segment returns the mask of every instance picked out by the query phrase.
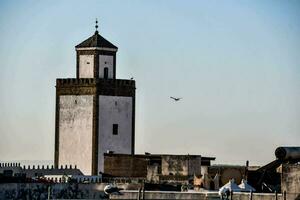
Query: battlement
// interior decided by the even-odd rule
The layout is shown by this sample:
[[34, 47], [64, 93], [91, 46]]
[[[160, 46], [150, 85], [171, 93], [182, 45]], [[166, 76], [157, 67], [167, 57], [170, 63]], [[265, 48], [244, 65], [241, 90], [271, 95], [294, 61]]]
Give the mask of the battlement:
[[78, 79], [74, 78], [69, 78], [67, 79], [57, 79], [56, 82], [57, 87], [79, 86], [87, 86], [104, 85], [123, 86], [128, 86], [133, 87], [135, 86], [135, 82], [134, 80], [120, 79], [108, 79], [90, 78], [82, 78]]
[[14, 168], [19, 168], [29, 170], [47, 170], [52, 170], [50, 169], [57, 170], [62, 170], [73, 169], [77, 169], [77, 165], [73, 166], [71, 165], [67, 166], [69, 165], [62, 166], [64, 165], [59, 166], [61, 167], [55, 168], [54, 165], [29, 165], [26, 167], [25, 165], [21, 166], [21, 163], [0, 163], [0, 168], [7, 168], [5, 169]]
[[33, 166], [28, 165], [26, 169], [26, 167], [24, 164], [23, 169], [30, 170], [46, 170], [44, 169], [49, 170], [62, 170], [73, 169], [77, 169], [77, 168], [76, 164], [74, 167], [71, 165], [68, 166], [68, 165], [63, 166], [62, 164], [61, 166], [56, 168], [54, 165], [31, 165]]
[[19, 167], [22, 165], [19, 163], [0, 163], [0, 168], [14, 167]]

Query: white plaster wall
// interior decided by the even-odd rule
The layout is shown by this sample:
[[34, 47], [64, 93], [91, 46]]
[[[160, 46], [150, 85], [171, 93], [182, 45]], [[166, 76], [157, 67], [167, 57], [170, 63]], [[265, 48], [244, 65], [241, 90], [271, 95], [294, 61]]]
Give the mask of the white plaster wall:
[[79, 169], [86, 175], [91, 175], [92, 163], [92, 130], [93, 108], [93, 95], [82, 95], [78, 96], [74, 95], [67, 95], [65, 96], [60, 96], [59, 103], [60, 108], [59, 113], [59, 162], [58, 160], [59, 165], [70, 165], [74, 166], [76, 164]]
[[113, 63], [113, 56], [105, 55], [99, 55], [99, 76], [100, 78], [104, 78], [104, 68], [107, 67], [108, 69], [108, 78], [112, 79], [113, 77], [114, 72]]
[[[103, 172], [104, 160], [103, 153], [107, 152], [107, 150], [113, 151], [116, 153], [121, 153], [130, 154], [132, 149], [132, 116], [133, 112], [132, 107], [132, 97], [108, 96], [99, 95], [99, 137], [98, 160], [98, 170]], [[118, 135], [113, 135], [113, 124], [118, 124]]]
[[82, 78], [93, 78], [94, 76], [94, 55], [80, 55], [79, 58], [79, 77]]

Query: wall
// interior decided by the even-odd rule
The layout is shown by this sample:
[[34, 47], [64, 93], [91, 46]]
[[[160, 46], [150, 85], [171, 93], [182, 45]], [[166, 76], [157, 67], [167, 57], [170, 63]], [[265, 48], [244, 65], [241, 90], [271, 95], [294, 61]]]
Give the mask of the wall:
[[[116, 153], [131, 154], [132, 150], [132, 118], [133, 110], [132, 97], [108, 96], [100, 95], [99, 98], [99, 143], [98, 154], [98, 171], [104, 171], [104, 160], [103, 153], [106, 153], [108, 150]], [[113, 124], [118, 124], [118, 135], [113, 135], [112, 132], [113, 128]]]
[[80, 55], [79, 58], [79, 78], [93, 78], [94, 76], [94, 55]]
[[159, 174], [161, 166], [158, 165], [160, 164], [154, 163], [156, 164], [148, 165], [147, 168], [147, 181], [154, 183], [158, 183], [159, 181]]
[[188, 174], [188, 161], [180, 156], [163, 156], [162, 159], [162, 175], [182, 175], [187, 176]]
[[130, 155], [126, 156], [113, 156], [105, 155], [104, 169], [104, 173], [107, 174], [120, 177], [139, 177], [146, 178], [147, 174], [147, 168], [148, 160], [144, 158], [136, 157]]
[[287, 199], [296, 199], [296, 198], [300, 199], [300, 165], [294, 164], [283, 164], [282, 166], [281, 185], [281, 192], [286, 191], [287, 195]]
[[99, 78], [104, 78], [104, 68], [107, 67], [108, 69], [108, 78], [112, 79], [113, 78], [114, 70], [114, 66], [113, 68], [114, 63], [113, 56], [107, 55], [99, 55]]
[[188, 175], [192, 176], [195, 175], [201, 175], [201, 156], [188, 156], [189, 161], [188, 166]]
[[[104, 194], [103, 190], [106, 184], [70, 184], [62, 183], [56, 184], [28, 183], [7, 183], [5, 184], [0, 184], [0, 199], [47, 199], [48, 195], [48, 191], [50, 191], [50, 199], [107, 199], [107, 195]], [[47, 187], [50, 186], [50, 189]]]
[[193, 174], [200, 175], [201, 173], [201, 156], [178, 155], [177, 155], [163, 155], [162, 158], [162, 175], [184, 175], [182, 176], [195, 175]]
[[92, 163], [92, 130], [93, 108], [93, 95], [82, 95], [78, 96], [74, 95], [66, 95], [59, 97], [59, 139], [59, 160], [58, 164], [63, 166], [68, 165], [75, 165], [86, 175], [91, 175]]
[[209, 178], [213, 179], [218, 173], [220, 176], [220, 186], [222, 186], [226, 184], [229, 180], [233, 178], [237, 184], [240, 184], [242, 179], [245, 177], [246, 171], [246, 167], [244, 166], [240, 166], [222, 165], [214, 165], [208, 167], [208, 178]]
[[[210, 200], [219, 200], [221, 199], [217, 192], [194, 192], [196, 191], [188, 192], [176, 192], [150, 191], [146, 191], [144, 195], [145, 199], [166, 199], [170, 200], [179, 199], [187, 200], [185, 199]], [[110, 199], [124, 199], [128, 200], [132, 199], [133, 200], [138, 199], [139, 193], [138, 195], [138, 191], [124, 191], [123, 190], [122, 195], [112, 195], [111, 194]], [[276, 199], [275, 194], [255, 193], [253, 193], [252, 200], [274, 200]], [[235, 200], [249, 200], [250, 198], [250, 194], [248, 193], [234, 193], [232, 199]], [[277, 200], [281, 200], [283, 199], [281, 194], [277, 195]], [[141, 200], [143, 195], [144, 194], [140, 194]]]

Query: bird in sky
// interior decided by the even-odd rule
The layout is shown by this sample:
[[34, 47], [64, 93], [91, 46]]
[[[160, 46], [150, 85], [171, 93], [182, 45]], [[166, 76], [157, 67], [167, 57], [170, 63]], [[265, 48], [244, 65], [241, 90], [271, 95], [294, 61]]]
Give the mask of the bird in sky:
[[178, 98], [170, 96], [172, 97], [169, 97], [175, 101], [178, 101], [182, 99], [183, 98]]

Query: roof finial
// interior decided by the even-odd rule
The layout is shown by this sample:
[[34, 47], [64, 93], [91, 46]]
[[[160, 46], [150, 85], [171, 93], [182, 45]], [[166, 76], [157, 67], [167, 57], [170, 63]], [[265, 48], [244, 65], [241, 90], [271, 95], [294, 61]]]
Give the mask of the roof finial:
[[98, 21], [96, 17], [95, 25], [95, 29], [96, 29], [95, 33], [98, 34]]

